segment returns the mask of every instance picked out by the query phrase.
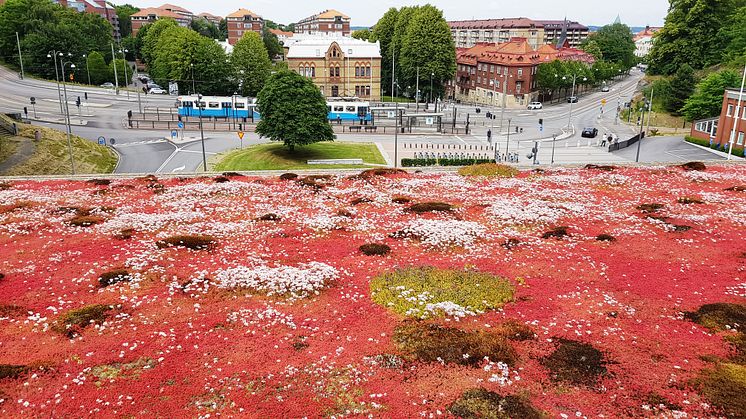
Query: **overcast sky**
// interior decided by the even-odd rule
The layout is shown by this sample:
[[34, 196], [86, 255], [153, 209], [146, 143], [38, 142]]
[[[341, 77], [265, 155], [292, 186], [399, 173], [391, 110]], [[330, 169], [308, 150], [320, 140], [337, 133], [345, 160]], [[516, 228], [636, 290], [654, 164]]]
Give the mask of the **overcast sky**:
[[[586, 25], [604, 25], [612, 22], [619, 15], [623, 23], [633, 26], [662, 26], [668, 7], [668, 0], [627, 0], [611, 2], [600, 0], [533, 0], [529, 1], [465, 0], [431, 0], [430, 3], [443, 10], [447, 20], [496, 18], [509, 17], [527, 17], [537, 19], [561, 19], [565, 16]], [[300, 0], [254, 0], [250, 1], [226, 0], [207, 2], [199, 0], [130, 0], [131, 4], [140, 7], [157, 7], [167, 1], [188, 9], [196, 14], [203, 12], [224, 16], [242, 7], [252, 10], [265, 18], [280, 23], [292, 23], [330, 7], [351, 16], [353, 26], [372, 26], [388, 8], [429, 3], [425, 1], [397, 0], [375, 0], [371, 1], [349, 0], [324, 0], [320, 1]], [[119, 0], [115, 3], [123, 3], [128, 0]]]

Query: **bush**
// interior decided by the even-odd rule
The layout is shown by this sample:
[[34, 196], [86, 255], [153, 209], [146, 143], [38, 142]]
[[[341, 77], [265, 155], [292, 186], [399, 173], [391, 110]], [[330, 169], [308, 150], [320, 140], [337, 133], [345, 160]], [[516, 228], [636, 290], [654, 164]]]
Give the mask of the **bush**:
[[214, 244], [215, 240], [212, 236], [200, 235], [175, 235], [159, 241], [156, 243], [159, 248], [174, 247], [182, 247], [194, 250], [209, 250]]
[[445, 270], [432, 267], [420, 267], [403, 269], [376, 276], [371, 282], [371, 297], [374, 302], [401, 315], [421, 319], [450, 316], [462, 317], [468, 314], [477, 314], [500, 308], [513, 299], [514, 287], [506, 280], [488, 273], [462, 270]]
[[455, 328], [445, 327], [424, 322], [406, 321], [397, 327], [394, 332], [393, 339], [394, 344], [404, 357], [414, 361], [430, 363], [435, 362], [442, 362], [448, 364], [455, 364], [473, 367], [479, 367], [486, 357], [493, 362], [502, 362], [512, 366], [518, 357], [510, 343], [499, 335], [478, 331], [463, 331]]
[[101, 324], [105, 321], [113, 307], [107, 305], [96, 304], [77, 309], [71, 310], [62, 315], [57, 321], [53, 327], [55, 331], [66, 334], [70, 338], [77, 336], [85, 328], [92, 323]]
[[478, 389], [470, 389], [465, 392], [448, 407], [448, 411], [455, 416], [466, 419], [508, 419], [512, 418], [529, 419], [541, 419], [545, 417], [543, 413], [535, 408], [529, 401], [514, 395], [502, 396], [496, 393], [480, 388]]
[[543, 239], [558, 238], [562, 238], [570, 235], [569, 234], [568, 231], [569, 227], [564, 226], [560, 226], [552, 229], [544, 233], [542, 236]]
[[290, 180], [294, 180], [298, 179], [299, 176], [297, 174], [291, 173], [286, 173], [279, 176], [280, 180], [286, 181]]
[[364, 244], [359, 247], [359, 251], [365, 255], [370, 256], [381, 256], [389, 254], [391, 252], [391, 248], [385, 244], [369, 243], [371, 244]]
[[[720, 150], [720, 144], [716, 143], [710, 144], [709, 140], [704, 140], [696, 138], [690, 136], [686, 136], [685, 141], [690, 143], [695, 144], [715, 150]], [[744, 157], [745, 148], [738, 148], [734, 147], [732, 151], [732, 155], [740, 157]]]
[[106, 220], [102, 217], [98, 216], [83, 216], [79, 215], [79, 216], [74, 217], [68, 221], [69, 224], [76, 227], [89, 227], [103, 222]]
[[558, 339], [559, 344], [556, 350], [550, 355], [541, 360], [541, 364], [549, 370], [551, 380], [567, 382], [577, 385], [585, 385], [594, 384], [601, 376], [606, 374], [607, 371], [605, 366], [607, 363], [602, 353], [591, 345], [581, 342], [565, 339]]
[[127, 270], [119, 269], [103, 273], [99, 277], [99, 283], [101, 287], [105, 287], [121, 282], [128, 282], [132, 279], [130, 274]]
[[445, 167], [464, 166], [492, 163], [497, 162], [493, 159], [450, 159], [443, 158], [439, 159], [401, 159], [401, 163], [402, 167], [423, 167], [440, 165]]
[[513, 178], [520, 172], [517, 169], [507, 165], [491, 163], [486, 163], [484, 164], [478, 164], [470, 166], [466, 166], [459, 169], [458, 172], [461, 176], [477, 176], [500, 177]]
[[415, 204], [406, 209], [407, 211], [416, 213], [437, 212], [449, 212], [453, 210], [453, 205], [447, 203], [439, 202], [428, 202], [422, 203]]
[[742, 332], [746, 332], [746, 305], [727, 303], [714, 303], [701, 306], [697, 311], [684, 313], [685, 318], [701, 325], [713, 331], [722, 331], [727, 330], [726, 326]]

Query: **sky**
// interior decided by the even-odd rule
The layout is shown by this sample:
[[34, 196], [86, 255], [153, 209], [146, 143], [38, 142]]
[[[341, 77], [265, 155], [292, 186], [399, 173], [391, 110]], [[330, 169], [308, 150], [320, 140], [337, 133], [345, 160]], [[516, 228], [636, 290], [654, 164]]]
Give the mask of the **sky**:
[[225, 0], [207, 2], [201, 0], [114, 0], [118, 4], [128, 2], [138, 7], [156, 7], [166, 2], [184, 7], [196, 14], [204, 12], [224, 16], [240, 8], [246, 8], [260, 15], [266, 19], [285, 24], [295, 22], [326, 9], [335, 9], [350, 16], [352, 26], [373, 26], [388, 8], [430, 3], [443, 10], [446, 20], [481, 19], [511, 17], [527, 17], [537, 19], [561, 19], [565, 17], [583, 24], [600, 26], [612, 23], [618, 14], [624, 24], [635, 27], [654, 26], [662, 26], [668, 7], [668, 0], [629, 0], [619, 1], [589, 0], [532, 0], [528, 1], [466, 0], [437, 0], [423, 1], [401, 0], [377, 0], [371, 1], [349, 0], [255, 0], [251, 1]]

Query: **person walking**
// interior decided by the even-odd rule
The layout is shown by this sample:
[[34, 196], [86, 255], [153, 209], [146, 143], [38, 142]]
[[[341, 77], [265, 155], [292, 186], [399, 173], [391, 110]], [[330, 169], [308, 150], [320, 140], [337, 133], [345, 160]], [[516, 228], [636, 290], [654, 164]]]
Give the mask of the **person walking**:
[[491, 129], [488, 129], [487, 134], [488, 143], [492, 144], [491, 143], [492, 133]]

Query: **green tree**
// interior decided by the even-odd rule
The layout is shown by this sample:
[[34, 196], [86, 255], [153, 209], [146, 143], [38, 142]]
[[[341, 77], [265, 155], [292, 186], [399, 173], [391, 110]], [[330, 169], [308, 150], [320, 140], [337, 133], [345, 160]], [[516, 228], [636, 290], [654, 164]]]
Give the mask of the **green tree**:
[[728, 70], [710, 74], [698, 83], [695, 92], [685, 102], [685, 104], [681, 110], [681, 114], [689, 121], [713, 117], [719, 115], [721, 111], [724, 93], [726, 88], [732, 87], [740, 85], [740, 76], [735, 72]]
[[547, 63], [543, 63], [538, 66], [536, 78], [538, 87], [544, 94], [554, 98], [554, 93], [564, 85], [561, 77], [565, 75], [568, 71], [564, 63], [558, 60]]
[[[395, 74], [392, 75], [393, 77], [402, 88], [406, 88], [408, 81], [402, 70], [402, 51], [410, 21], [415, 14], [419, 6], [414, 6], [410, 7], [401, 7], [398, 13], [390, 48], [393, 55], [392, 59], [396, 62]], [[401, 89], [397, 88], [396, 92], [401, 92]]]
[[278, 24], [271, 20], [265, 19], [264, 22], [264, 26], [265, 28], [274, 29], [278, 29]]
[[360, 29], [362, 30], [357, 30], [352, 32], [351, 37], [357, 39], [361, 40], [370, 41], [372, 36], [371, 31], [368, 29]]
[[228, 32], [227, 23], [226, 19], [222, 19], [219, 24], [218, 26], [220, 34], [220, 39], [225, 41], [228, 37]]
[[191, 29], [203, 36], [212, 39], [220, 39], [221, 35], [219, 27], [213, 23], [204, 18], [196, 18], [191, 22], [190, 27]]
[[325, 99], [319, 90], [311, 80], [291, 71], [281, 71], [271, 76], [258, 96], [258, 108], [262, 117], [257, 126], [256, 131], [260, 136], [268, 138], [272, 141], [281, 141], [292, 151], [298, 146], [302, 146], [324, 141], [332, 141], [336, 138], [328, 121], [328, 112]]
[[168, 30], [179, 26], [178, 25], [175, 20], [168, 18], [160, 19], [153, 23], [144, 26], [138, 33], [138, 38], [143, 29], [145, 33], [142, 38], [142, 45], [140, 49], [140, 53], [144, 63], [150, 66], [154, 62], [155, 58], [156, 49], [163, 33]]
[[635, 65], [636, 61], [635, 53], [636, 47], [631, 30], [628, 26], [620, 23], [604, 26], [595, 34], [589, 37], [585, 44], [586, 46], [596, 44], [604, 60], [617, 64], [626, 69], [628, 69]]
[[120, 31], [122, 38], [130, 36], [132, 32], [131, 23], [131, 15], [140, 11], [140, 9], [129, 4], [125, 4], [123, 5], [118, 5], [114, 6], [119, 22]]
[[397, 19], [399, 11], [395, 8], [390, 8], [375, 25], [371, 34], [371, 41], [378, 41], [380, 44], [380, 50], [382, 57], [381, 63], [382, 67], [381, 83], [384, 90], [391, 86], [392, 74], [393, 38]]
[[721, 44], [726, 46], [724, 52], [724, 60], [736, 66], [741, 67], [746, 63], [746, 5], [736, 10], [734, 14], [730, 16], [729, 21], [724, 25], [719, 34], [721, 40]]
[[587, 38], [583, 41], [581, 45], [581, 49], [591, 55], [598, 61], [600, 61], [604, 59], [603, 53], [600, 46], [597, 41], [591, 37], [592, 38]]
[[678, 68], [687, 63], [696, 70], [701, 69], [720, 62], [726, 46], [718, 35], [723, 25], [730, 21], [729, 16], [739, 7], [744, 6], [744, 0], [670, 0], [669, 12], [666, 18], [664, 27], [655, 35], [652, 49], [648, 57], [650, 73], [669, 75], [674, 74]]
[[114, 66], [116, 66], [116, 79], [118, 80], [118, 84], [120, 88], [126, 87], [130, 83], [128, 83], [132, 78], [133, 73], [133, 69], [129, 67], [128, 63], [122, 59], [116, 59], [109, 63], [109, 73], [111, 76], [112, 83], [114, 80]]
[[670, 79], [668, 94], [665, 96], [663, 104], [666, 111], [678, 116], [687, 99], [692, 95], [696, 86], [696, 79], [694, 71], [688, 64], [684, 64], [679, 68], [674, 76]]
[[[417, 69], [419, 68], [420, 81], [419, 85], [424, 97], [431, 93], [433, 98], [438, 96], [438, 92], [442, 94], [442, 82], [452, 79], [456, 71], [456, 62], [455, 47], [449, 27], [440, 10], [430, 5], [426, 5], [416, 9], [408, 25], [406, 33], [401, 46], [401, 71], [409, 85], [415, 87], [417, 80]], [[434, 92], [429, 92], [429, 84], [425, 81], [430, 79], [432, 74]]]
[[123, 38], [120, 43], [120, 46], [123, 51], [126, 51], [125, 55], [128, 61], [134, 61], [138, 56], [138, 46], [137, 39], [130, 35], [130, 36]]
[[265, 27], [262, 33], [262, 40], [267, 51], [268, 57], [272, 60], [283, 55], [284, 51], [283, 47], [278, 38], [274, 33], [270, 32], [269, 28]]
[[235, 45], [231, 57], [231, 63], [239, 81], [242, 87], [242, 93], [249, 96], [256, 96], [262, 89], [270, 74], [271, 62], [268, 57], [268, 53], [262, 40], [257, 33], [247, 31]]
[[94, 85], [99, 85], [104, 83], [113, 81], [109, 66], [105, 63], [104, 57], [100, 52], [94, 51], [87, 56], [87, 71], [90, 71], [91, 83]]

